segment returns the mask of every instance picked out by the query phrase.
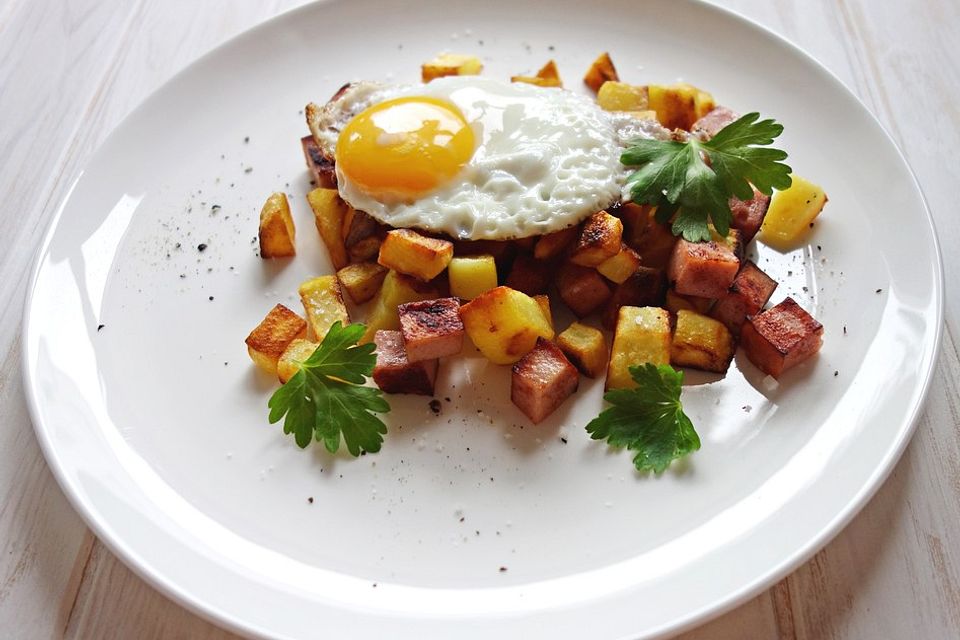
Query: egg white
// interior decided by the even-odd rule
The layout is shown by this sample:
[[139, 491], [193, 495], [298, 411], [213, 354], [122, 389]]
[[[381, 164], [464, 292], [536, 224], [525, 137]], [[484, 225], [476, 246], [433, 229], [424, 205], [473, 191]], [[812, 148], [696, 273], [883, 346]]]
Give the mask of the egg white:
[[339, 133], [350, 119], [367, 108], [390, 98], [424, 96], [447, 100], [458, 107], [473, 130], [477, 141], [474, 155], [457, 176], [416, 200], [385, 202], [366, 193], [337, 168], [338, 190], [348, 204], [393, 227], [410, 227], [448, 234], [455, 238], [501, 240], [549, 233], [577, 224], [591, 214], [621, 200], [628, 170], [620, 163], [620, 155], [629, 140], [636, 137], [666, 138], [671, 134], [655, 122], [639, 120], [628, 114], [604, 112], [592, 99], [565, 90], [505, 82], [474, 76], [453, 76], [435, 80], [425, 85], [383, 85], [366, 82], [354, 83], [314, 115], [310, 126], [324, 154], [333, 158]]

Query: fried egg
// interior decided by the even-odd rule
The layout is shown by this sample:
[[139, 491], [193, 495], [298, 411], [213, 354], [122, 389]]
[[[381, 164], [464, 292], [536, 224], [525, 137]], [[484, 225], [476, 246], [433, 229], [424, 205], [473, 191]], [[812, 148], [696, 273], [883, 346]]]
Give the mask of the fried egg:
[[395, 228], [413, 227], [462, 239], [504, 240], [554, 232], [576, 224], [591, 214], [621, 200], [628, 171], [619, 160], [627, 141], [636, 137], [668, 138], [670, 133], [654, 122], [637, 119], [629, 114], [604, 112], [589, 98], [565, 90], [510, 83], [474, 76], [451, 76], [422, 85], [386, 85], [364, 82], [349, 85], [324, 107], [308, 106], [308, 122], [321, 151], [335, 162], [338, 191], [348, 204]]

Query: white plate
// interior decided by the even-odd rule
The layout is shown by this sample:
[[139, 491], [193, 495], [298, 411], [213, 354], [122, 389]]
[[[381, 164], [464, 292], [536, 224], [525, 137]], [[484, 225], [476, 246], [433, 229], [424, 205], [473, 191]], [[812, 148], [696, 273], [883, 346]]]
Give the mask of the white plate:
[[[115, 131], [74, 185], [41, 247], [25, 318], [24, 371], [37, 436], [64, 491], [104, 542], [151, 583], [192, 609], [242, 633], [279, 637], [616, 638], [650, 636], [686, 628], [751, 596], [802, 562], [845, 524], [882, 482], [908, 441], [932, 371], [941, 325], [943, 288], [936, 239], [918, 187], [900, 153], [863, 106], [830, 74], [785, 41], [729, 13], [696, 2], [485, 2], [434, 0], [416, 3], [332, 2], [290, 12], [236, 38], [195, 63], [152, 96]], [[723, 381], [692, 374], [683, 398], [704, 442], [688, 463], [657, 478], [635, 475], [628, 456], [589, 440], [582, 426], [600, 409], [601, 384], [591, 381], [548, 422], [532, 428], [506, 399], [507, 371], [474, 357], [443, 364], [438, 396], [452, 398], [435, 417], [424, 398], [395, 398], [384, 450], [356, 460], [299, 448], [266, 420], [265, 403], [274, 383], [252, 369], [242, 339], [277, 300], [293, 304], [297, 284], [308, 275], [331, 272], [303, 198], [308, 186], [299, 148], [305, 102], [325, 99], [347, 78], [417, 80], [419, 62], [444, 49], [480, 53], [492, 77], [533, 70], [552, 56], [571, 87], [599, 51], [609, 48], [626, 81], [667, 82], [680, 78], [712, 90], [721, 103], [777, 117], [787, 129], [780, 141], [796, 171], [826, 186], [830, 205], [803, 249], [784, 255], [760, 248], [760, 264], [784, 282], [774, 301], [791, 292], [826, 325], [821, 356], [770, 388], [743, 358]], [[282, 188], [291, 193], [301, 252], [290, 264], [264, 263], [253, 254], [257, 212], [266, 194]]]

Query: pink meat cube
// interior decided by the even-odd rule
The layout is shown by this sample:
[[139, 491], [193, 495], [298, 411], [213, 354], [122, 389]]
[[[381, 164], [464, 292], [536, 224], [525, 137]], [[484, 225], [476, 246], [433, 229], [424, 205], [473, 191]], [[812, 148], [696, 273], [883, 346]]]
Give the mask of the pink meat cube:
[[709, 315], [722, 322], [735, 336], [739, 334], [741, 327], [749, 316], [756, 315], [767, 302], [778, 285], [776, 281], [765, 273], [751, 261], [745, 261], [728, 292], [716, 302]]
[[645, 307], [650, 306], [663, 306], [666, 289], [666, 280], [662, 269], [640, 266], [628, 279], [618, 285], [604, 308], [601, 319], [604, 327], [611, 330], [615, 328], [620, 307], [625, 306]]
[[735, 249], [727, 244], [714, 241], [693, 243], [681, 238], [675, 246], [668, 267], [668, 278], [672, 283], [677, 293], [715, 299], [724, 296], [734, 280], [739, 270], [740, 260], [735, 253]]
[[465, 330], [459, 313], [460, 303], [457, 298], [442, 298], [440, 299], [412, 302], [399, 305], [398, 310], [404, 344], [408, 361], [412, 363], [457, 354], [462, 350]]
[[699, 134], [702, 139], [707, 140], [713, 137], [723, 128], [734, 121], [740, 116], [726, 107], [718, 106], [699, 119], [692, 125], [691, 130], [694, 134]]
[[514, 260], [509, 274], [505, 282], [506, 286], [532, 296], [546, 293], [550, 282], [551, 270], [547, 263], [536, 259], [530, 256], [521, 254]]
[[398, 393], [428, 395], [433, 395], [439, 360], [425, 360], [413, 363], [409, 362], [404, 346], [402, 335], [399, 331], [378, 330], [373, 338], [376, 348], [376, 362], [373, 373], [373, 378], [378, 387], [387, 393]]
[[749, 243], [760, 229], [770, 204], [771, 197], [755, 189], [754, 196], [751, 200], [744, 201], [734, 197], [730, 199], [729, 204], [733, 217], [730, 225], [741, 232], [744, 245]]
[[539, 423], [554, 411], [578, 388], [579, 374], [560, 349], [551, 341], [539, 337], [536, 346], [512, 367], [511, 400], [535, 424]]
[[817, 353], [821, 347], [823, 326], [789, 297], [778, 305], [751, 318], [741, 329], [741, 344], [751, 362], [764, 372], [776, 378], [789, 369]]
[[561, 298], [568, 307], [579, 317], [585, 317], [605, 303], [611, 297], [611, 291], [606, 279], [594, 269], [566, 262], [561, 268], [557, 280], [557, 288]]

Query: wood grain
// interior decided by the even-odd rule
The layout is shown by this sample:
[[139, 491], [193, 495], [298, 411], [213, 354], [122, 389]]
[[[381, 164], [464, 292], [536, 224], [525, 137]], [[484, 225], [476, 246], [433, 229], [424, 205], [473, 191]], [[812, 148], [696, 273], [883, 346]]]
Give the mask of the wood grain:
[[[14, 302], [0, 307], [0, 422], [0, 628], [4, 636], [20, 638], [234, 638], [170, 601], [132, 573], [99, 543], [69, 506], [42, 458], [27, 415], [20, 373], [20, 319], [30, 263], [45, 226], [83, 164], [124, 115], [176, 71], [223, 40], [298, 2], [235, 3], [224, 0], [190, 3], [9, 0], [0, 5], [0, 145], [5, 152], [0, 177], [6, 247], [0, 254], [0, 299]], [[957, 347], [960, 296], [949, 296], [944, 343], [928, 402], [911, 445], [885, 485], [857, 518], [810, 561], [768, 591], [707, 624], [683, 634], [684, 639], [782, 638], [787, 639], [916, 637], [955, 638], [960, 625], [960, 400], [960, 366]], [[947, 0], [881, 4], [864, 0], [773, 1], [727, 0], [721, 2], [784, 35], [815, 55], [862, 98], [902, 148], [925, 190], [944, 248], [960, 244], [960, 222], [954, 214], [955, 185], [960, 184], [960, 166], [948, 160], [960, 141], [960, 54], [952, 44], [960, 27], [960, 4]], [[945, 260], [948, 284], [960, 279], [960, 255], [947, 250]]]

